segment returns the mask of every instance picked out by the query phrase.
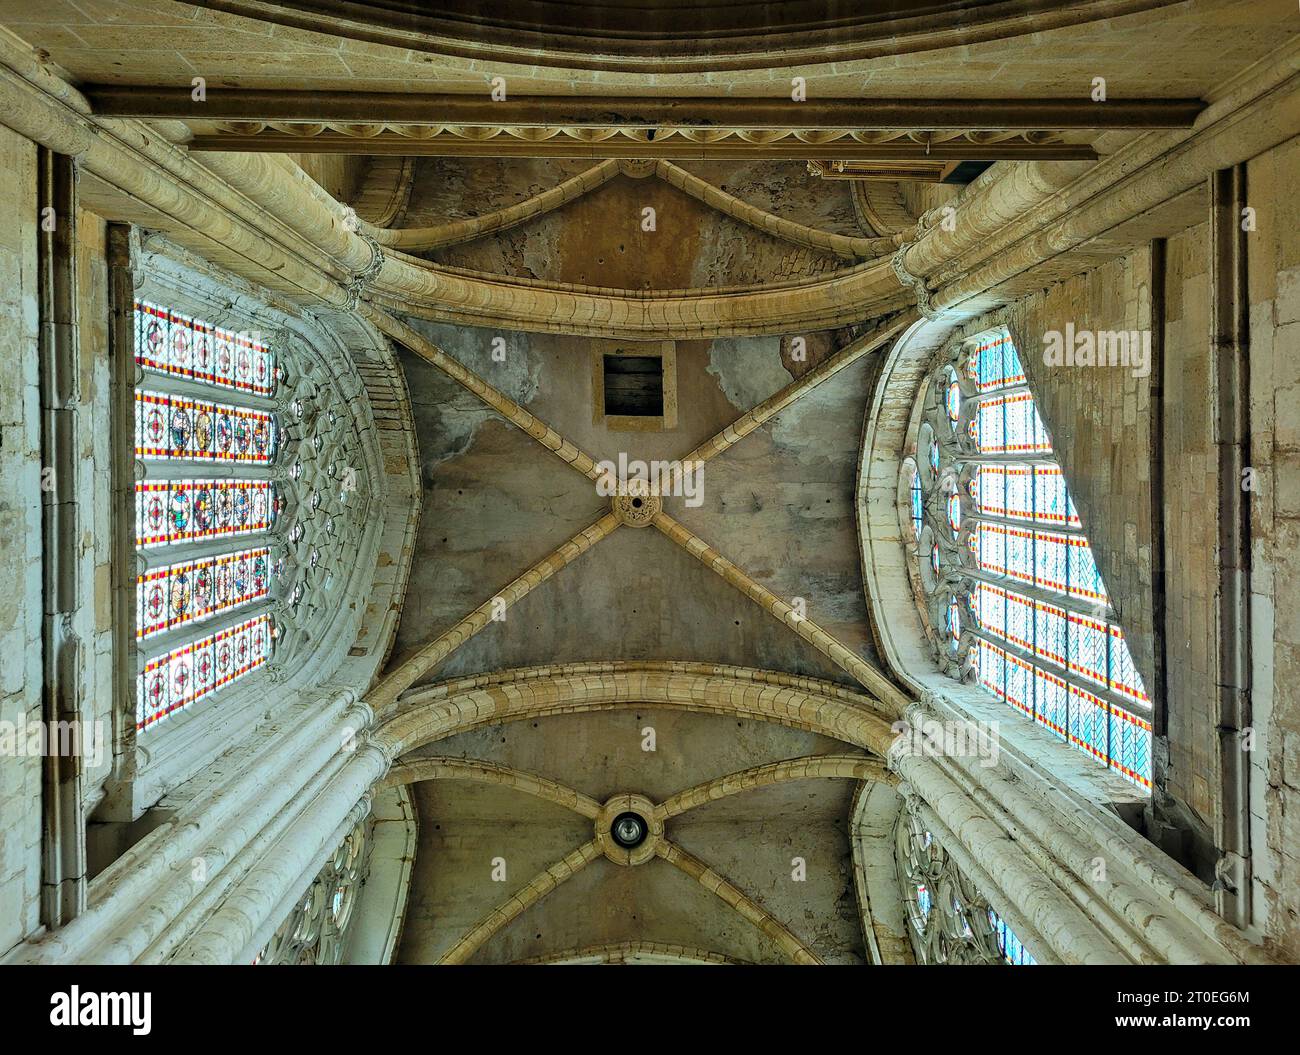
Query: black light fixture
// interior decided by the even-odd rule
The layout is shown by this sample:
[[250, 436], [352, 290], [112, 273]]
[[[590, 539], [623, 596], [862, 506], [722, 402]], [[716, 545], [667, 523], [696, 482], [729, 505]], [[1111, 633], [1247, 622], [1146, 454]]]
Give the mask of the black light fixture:
[[611, 825], [610, 832], [611, 836], [618, 845], [627, 849], [631, 849], [641, 844], [645, 839], [648, 833], [648, 825], [644, 818], [634, 812], [624, 812], [616, 817]]

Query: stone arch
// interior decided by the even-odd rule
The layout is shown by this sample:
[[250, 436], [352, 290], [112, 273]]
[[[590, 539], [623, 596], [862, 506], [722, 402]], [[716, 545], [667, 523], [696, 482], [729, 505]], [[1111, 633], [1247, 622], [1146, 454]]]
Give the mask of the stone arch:
[[373, 742], [392, 760], [424, 745], [474, 727], [542, 715], [583, 712], [628, 707], [664, 707], [768, 721], [814, 732], [855, 745], [883, 759], [893, 739], [892, 714], [870, 697], [816, 679], [736, 667], [669, 661], [590, 663], [535, 667], [459, 679], [408, 691], [374, 729]]
[[739, 965], [747, 963], [705, 949], [655, 941], [627, 941], [569, 948], [538, 956], [516, 961], [516, 965], [566, 965], [589, 964], [620, 965], [631, 963], [712, 965]]

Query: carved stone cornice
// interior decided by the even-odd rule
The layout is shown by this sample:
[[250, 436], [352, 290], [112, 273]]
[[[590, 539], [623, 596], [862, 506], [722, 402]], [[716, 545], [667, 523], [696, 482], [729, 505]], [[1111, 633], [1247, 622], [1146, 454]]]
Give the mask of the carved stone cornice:
[[487, 130], [504, 127], [522, 129], [521, 138], [543, 141], [562, 129], [575, 128], [595, 142], [610, 138], [615, 131], [641, 132], [655, 140], [671, 131], [692, 133], [698, 143], [725, 137], [730, 130], [743, 130], [753, 142], [764, 142], [773, 133], [805, 133], [819, 140], [836, 131], [874, 136], [898, 132], [919, 136], [922, 145], [938, 145], [950, 134], [980, 133], [972, 141], [998, 139], [1006, 132], [1049, 130], [1166, 129], [1191, 127], [1205, 104], [1197, 98], [1112, 98], [1100, 107], [1088, 97], [900, 98], [814, 97], [796, 101], [789, 96], [733, 96], [513, 95], [495, 100], [488, 92], [444, 94], [370, 91], [332, 92], [298, 89], [225, 88], [211, 90], [203, 100], [193, 99], [190, 86], [89, 84], [82, 90], [97, 117], [176, 119], [195, 122], [284, 123], [345, 129], [363, 137], [375, 137], [387, 126], [436, 130], [467, 127]]
[[191, 119], [193, 149], [351, 153], [414, 156], [517, 156], [563, 158], [659, 159], [807, 159], [897, 162], [932, 166], [964, 160], [1095, 160], [1098, 155], [1090, 143], [1049, 129], [943, 129], [926, 126], [898, 128], [799, 126], [794, 127], [655, 125], [576, 125], [432, 124], [413, 122], [213, 121], [208, 113]]

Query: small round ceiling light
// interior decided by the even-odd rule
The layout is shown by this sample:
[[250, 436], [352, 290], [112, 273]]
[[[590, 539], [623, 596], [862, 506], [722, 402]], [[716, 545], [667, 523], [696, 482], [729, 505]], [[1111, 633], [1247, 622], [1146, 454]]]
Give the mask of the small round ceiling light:
[[625, 812], [616, 816], [610, 827], [610, 835], [617, 844], [623, 848], [630, 849], [637, 847], [645, 840], [648, 833], [648, 825], [644, 818], [633, 812]]

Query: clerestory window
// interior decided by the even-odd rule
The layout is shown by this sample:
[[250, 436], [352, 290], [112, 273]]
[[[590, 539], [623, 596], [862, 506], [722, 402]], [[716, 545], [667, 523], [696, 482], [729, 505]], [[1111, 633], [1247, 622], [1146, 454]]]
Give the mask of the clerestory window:
[[1045, 427], [1027, 384], [1022, 362], [1007, 331], [999, 331], [961, 345], [934, 371], [925, 394], [916, 452], [905, 468], [911, 526], [915, 537], [919, 578], [942, 668], [957, 680], [971, 681], [1053, 735], [1145, 790], [1151, 789], [1151, 708]]
[[352, 418], [340, 421], [332, 405], [333, 390], [316, 379], [317, 366], [309, 356], [299, 361], [284, 330], [269, 339], [255, 329], [226, 328], [180, 310], [177, 304], [142, 298], [135, 301], [135, 494], [137, 687], [135, 728], [143, 736], [176, 714], [202, 707], [315, 637], [336, 609], [339, 584], [349, 573], [347, 553], [358, 532], [366, 498]]

